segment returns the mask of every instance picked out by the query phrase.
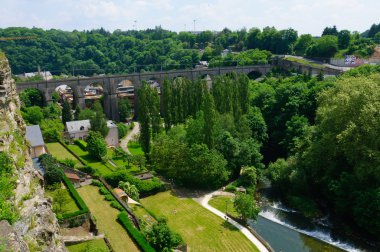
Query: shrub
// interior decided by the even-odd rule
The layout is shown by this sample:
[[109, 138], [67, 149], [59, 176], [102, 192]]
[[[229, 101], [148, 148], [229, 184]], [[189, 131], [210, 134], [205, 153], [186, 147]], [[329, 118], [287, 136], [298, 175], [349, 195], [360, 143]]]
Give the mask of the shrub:
[[99, 187], [103, 186], [103, 184], [98, 180], [94, 180], [96, 179], [92, 180], [91, 186], [92, 185]]
[[103, 186], [102, 185], [99, 189], [99, 193], [103, 195], [108, 195], [111, 193]]
[[171, 231], [167, 224], [165, 219], [160, 219], [157, 223], [153, 224], [146, 234], [146, 237], [149, 242], [156, 250], [161, 251], [167, 251], [177, 246], [182, 243], [182, 239], [180, 235]]
[[131, 175], [126, 171], [120, 170], [122, 171], [113, 172], [115, 173], [105, 176], [104, 178], [108, 184], [109, 184], [113, 187], [117, 187], [120, 181], [128, 182], [131, 184], [135, 185], [138, 190], [140, 193], [140, 195], [145, 196], [154, 194], [158, 192], [163, 191], [165, 190], [165, 186], [158, 178], [154, 178], [151, 180], [145, 180], [143, 181]]
[[46, 184], [50, 185], [61, 182], [64, 175], [63, 171], [62, 170], [59, 166], [59, 164], [57, 160], [50, 155], [48, 154], [44, 154], [39, 157], [39, 159], [40, 163], [45, 170], [44, 179]]
[[104, 198], [105, 198], [106, 201], [111, 201], [115, 200], [112, 194], [106, 194]]
[[128, 214], [124, 211], [118, 215], [118, 220], [121, 224], [127, 231], [142, 251], [147, 252], [152, 252], [156, 251], [155, 249], [151, 247], [142, 234], [134, 227], [129, 219]]
[[124, 209], [120, 204], [119, 202], [114, 199], [115, 200], [111, 201], [111, 205], [110, 203], [111, 207], [112, 207], [121, 211], [125, 210]]
[[60, 163], [64, 165], [69, 167], [74, 168], [76, 163], [75, 162], [74, 160], [67, 158], [66, 159], [60, 160], [59, 161]]
[[76, 140], [73, 142], [83, 150], [86, 151], [87, 149], [87, 143], [85, 141], [81, 140]]

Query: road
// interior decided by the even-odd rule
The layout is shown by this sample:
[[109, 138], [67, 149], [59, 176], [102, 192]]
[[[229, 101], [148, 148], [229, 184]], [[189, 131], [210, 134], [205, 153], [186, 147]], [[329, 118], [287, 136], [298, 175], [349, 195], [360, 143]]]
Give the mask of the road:
[[140, 130], [140, 126], [138, 122], [134, 122], [134, 127], [127, 135], [127, 136], [122, 139], [120, 143], [120, 147], [125, 151], [130, 154], [129, 150], [128, 149], [128, 142], [132, 140], [138, 133], [139, 135]]

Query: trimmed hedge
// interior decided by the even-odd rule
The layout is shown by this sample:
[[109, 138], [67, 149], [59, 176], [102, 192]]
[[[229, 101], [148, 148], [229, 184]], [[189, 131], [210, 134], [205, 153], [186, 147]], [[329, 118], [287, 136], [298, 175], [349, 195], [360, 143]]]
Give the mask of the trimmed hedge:
[[85, 141], [81, 140], [75, 140], [74, 143], [80, 147], [83, 151], [86, 151], [87, 149], [87, 143]]
[[150, 246], [146, 239], [145, 238], [133, 225], [129, 219], [128, 214], [124, 211], [118, 215], [118, 219], [117, 219], [126, 230], [142, 251], [147, 252], [155, 252], [156, 250]]
[[88, 213], [89, 211], [88, 207], [87, 206], [74, 187], [69, 179], [65, 176], [63, 176], [63, 181], [65, 184], [70, 194], [76, 203], [80, 210], [75, 212], [64, 214], [62, 216], [61, 220], [67, 219], [84, 214]]

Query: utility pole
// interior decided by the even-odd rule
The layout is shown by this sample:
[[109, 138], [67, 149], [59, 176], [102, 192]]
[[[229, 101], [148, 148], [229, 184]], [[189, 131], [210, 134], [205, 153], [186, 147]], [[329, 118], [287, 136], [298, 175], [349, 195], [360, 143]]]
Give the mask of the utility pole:
[[194, 33], [195, 31], [195, 27], [196, 19], [194, 19], [193, 22], [194, 26], [193, 24]]

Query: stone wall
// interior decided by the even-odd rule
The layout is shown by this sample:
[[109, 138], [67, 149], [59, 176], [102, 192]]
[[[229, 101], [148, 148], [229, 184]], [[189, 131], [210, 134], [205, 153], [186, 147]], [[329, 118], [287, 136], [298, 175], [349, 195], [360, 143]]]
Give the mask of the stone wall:
[[4, 251], [54, 251], [58, 252], [66, 250], [59, 234], [59, 226], [55, 215], [51, 209], [51, 202], [44, 197], [44, 190], [40, 179], [37, 172], [33, 166], [29, 151], [28, 144], [25, 140], [25, 124], [21, 116], [20, 109], [20, 102], [16, 92], [16, 88], [15, 83], [11, 76], [11, 71], [6, 57], [0, 52], [0, 150], [9, 153], [14, 161], [14, 176], [16, 181], [16, 185], [14, 191], [14, 196], [10, 199], [19, 217], [17, 221], [11, 226], [5, 221], [1, 222], [1, 237], [6, 240], [1, 242], [7, 246]]

